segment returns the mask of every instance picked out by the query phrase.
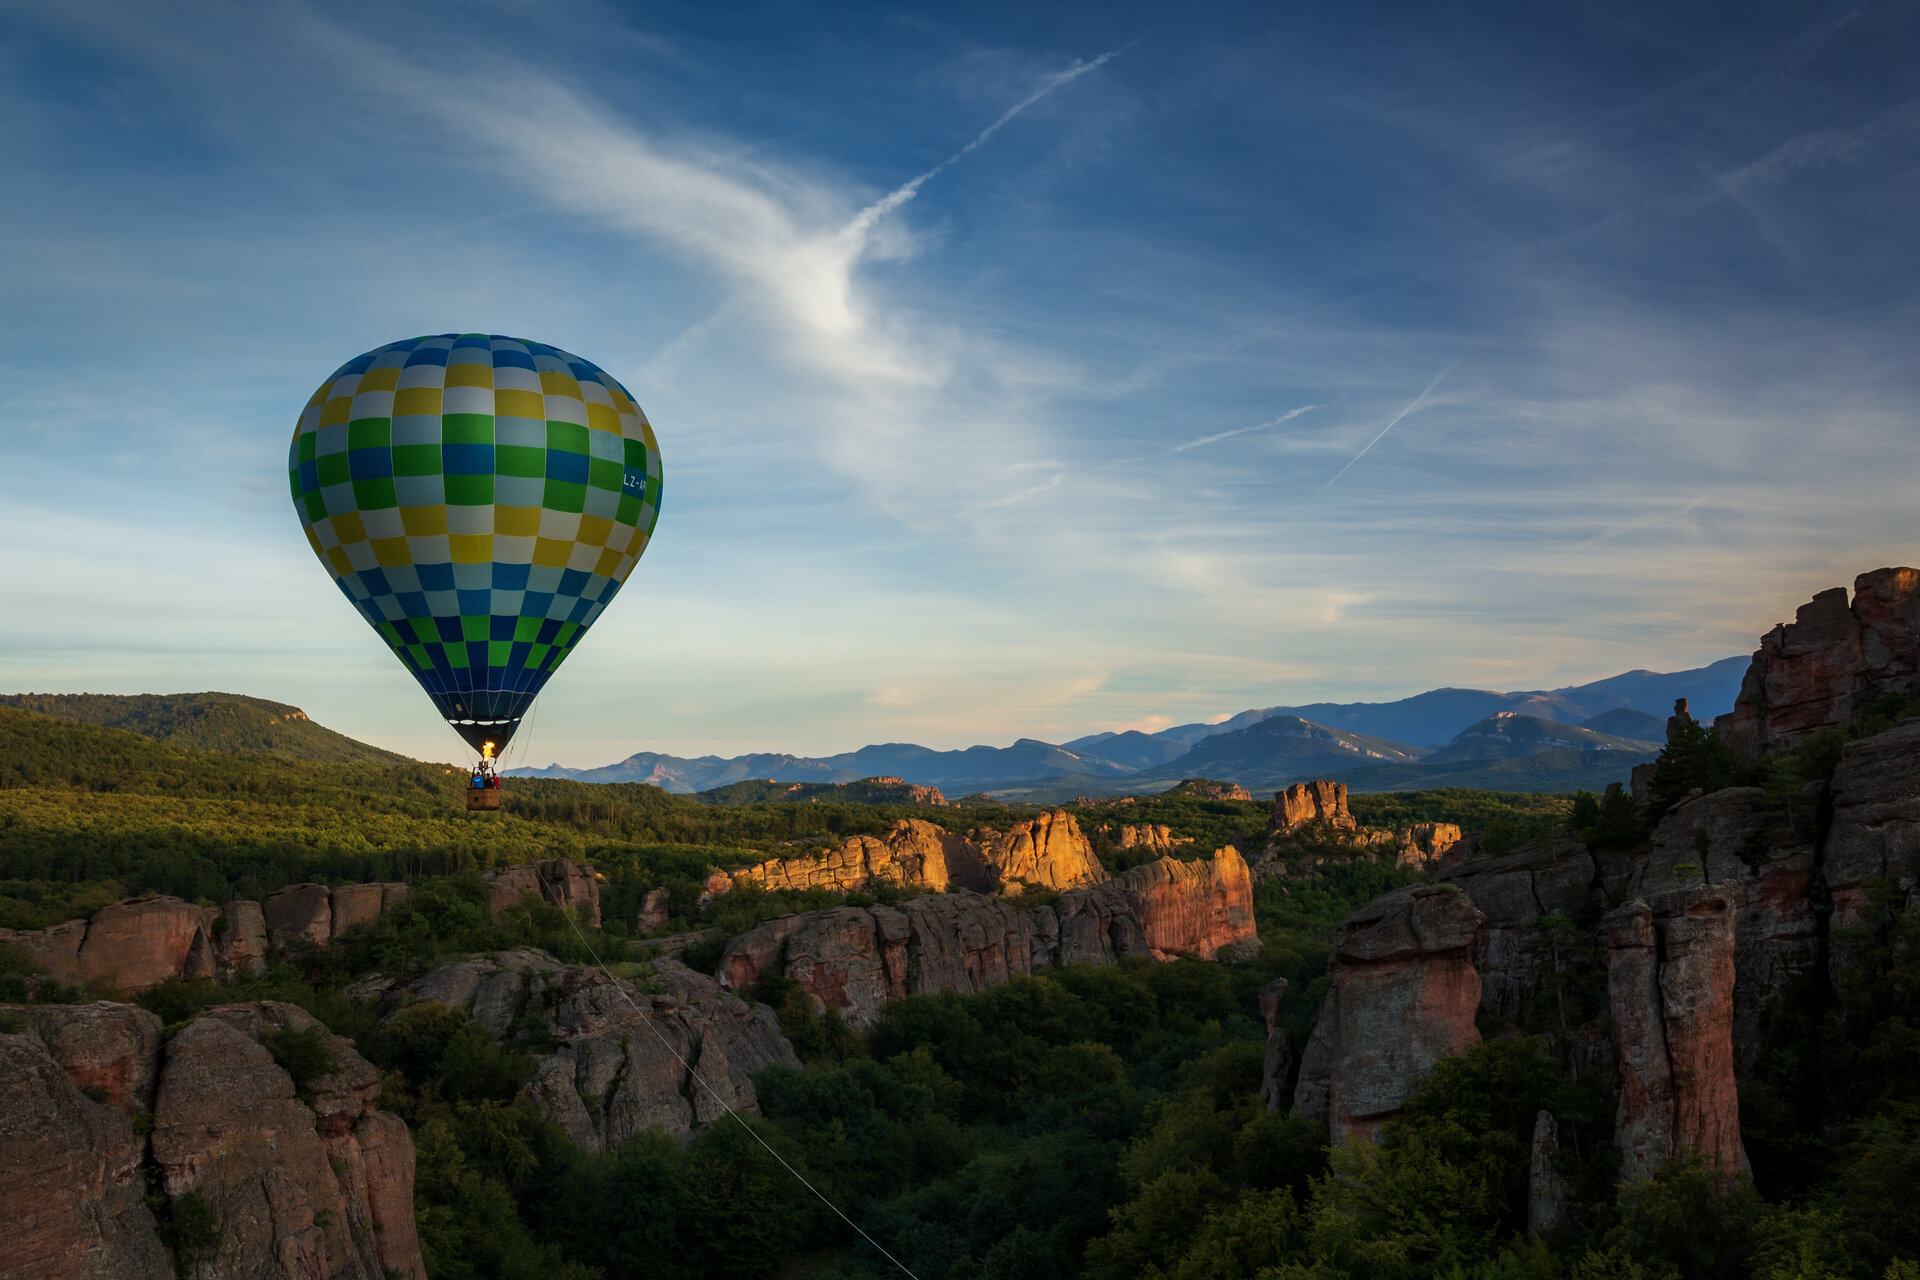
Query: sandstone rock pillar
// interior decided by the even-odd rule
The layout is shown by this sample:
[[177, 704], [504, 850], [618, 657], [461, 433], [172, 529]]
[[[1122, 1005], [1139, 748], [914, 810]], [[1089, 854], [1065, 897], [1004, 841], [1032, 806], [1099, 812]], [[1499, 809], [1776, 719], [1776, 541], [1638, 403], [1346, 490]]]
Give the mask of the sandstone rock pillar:
[[1702, 885], [1629, 901], [1605, 917], [1609, 991], [1621, 1083], [1615, 1138], [1622, 1152], [1622, 1176], [1629, 1181], [1649, 1178], [1681, 1149], [1692, 1149], [1724, 1172], [1745, 1172], [1748, 1166], [1740, 1136], [1732, 1038], [1735, 922], [1740, 894], [1737, 886]]
[[1412, 885], [1385, 895], [1352, 914], [1335, 932], [1330, 991], [1304, 1053], [1293, 1107], [1305, 1115], [1327, 1117], [1330, 1141], [1336, 1145], [1351, 1135], [1371, 1140], [1418, 1088], [1435, 1064], [1480, 1042], [1475, 1020], [1482, 984], [1472, 962], [1472, 944], [1486, 917], [1453, 885]]

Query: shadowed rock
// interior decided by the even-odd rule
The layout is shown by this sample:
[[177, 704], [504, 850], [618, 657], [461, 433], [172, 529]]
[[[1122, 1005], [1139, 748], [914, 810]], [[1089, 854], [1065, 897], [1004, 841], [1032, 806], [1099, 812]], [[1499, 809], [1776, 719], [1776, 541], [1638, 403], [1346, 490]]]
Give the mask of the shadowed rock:
[[1739, 887], [1703, 884], [1631, 901], [1607, 914], [1608, 984], [1621, 1086], [1615, 1138], [1622, 1154], [1622, 1177], [1631, 1181], [1650, 1177], [1683, 1148], [1693, 1150], [1724, 1172], [1746, 1172], [1747, 1161], [1740, 1135], [1732, 1035], [1734, 1016], [1734, 941]]
[[1472, 963], [1473, 942], [1484, 918], [1467, 895], [1451, 885], [1414, 885], [1386, 894], [1353, 914], [1334, 932], [1335, 951], [1329, 970], [1333, 983], [1303, 1055], [1293, 1108], [1303, 1115], [1326, 1118], [1331, 1143], [1339, 1144], [1351, 1134], [1370, 1140], [1416, 1090], [1435, 1063], [1480, 1042], [1474, 1020], [1482, 985]]

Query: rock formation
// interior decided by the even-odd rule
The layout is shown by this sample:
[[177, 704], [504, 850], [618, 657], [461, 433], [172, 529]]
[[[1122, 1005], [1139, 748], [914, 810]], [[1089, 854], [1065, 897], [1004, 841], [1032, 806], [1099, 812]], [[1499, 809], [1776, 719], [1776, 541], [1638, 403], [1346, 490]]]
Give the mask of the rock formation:
[[1768, 1028], [1783, 1007], [1795, 979], [1817, 968], [1820, 960], [1820, 923], [1813, 899], [1817, 860], [1810, 800], [1804, 804], [1797, 824], [1789, 815], [1771, 810], [1759, 788], [1728, 788], [1674, 805], [1654, 829], [1650, 854], [1627, 862], [1631, 869], [1623, 878], [1613, 858], [1604, 859], [1615, 896], [1648, 898], [1709, 883], [1722, 887], [1736, 913], [1732, 1034], [1741, 1071], [1753, 1065], [1765, 1049]]
[[42, 1005], [30, 1010], [35, 1032], [72, 1083], [130, 1116], [152, 1112], [163, 1029], [159, 1017], [135, 1005], [102, 1001], [83, 1005]]
[[1382, 896], [1348, 918], [1335, 930], [1330, 989], [1304, 1052], [1293, 1104], [1297, 1113], [1327, 1120], [1331, 1142], [1338, 1144], [1352, 1134], [1370, 1140], [1416, 1090], [1435, 1063], [1480, 1042], [1474, 1019], [1481, 997], [1481, 981], [1471, 959], [1475, 936], [1485, 918], [1465, 893], [1451, 885], [1411, 885]]
[[932, 823], [917, 819], [897, 821], [881, 836], [855, 836], [815, 856], [774, 860], [734, 873], [723, 888], [709, 885], [710, 894], [738, 885], [753, 885], [768, 889], [827, 889], [840, 892], [856, 891], [881, 883], [939, 893], [953, 885], [978, 892], [1000, 892], [1015, 896], [1028, 889], [1062, 890], [1105, 882], [1108, 876], [1074, 817], [1062, 809], [1011, 825], [1005, 832], [982, 827], [957, 836]]
[[731, 875], [735, 885], [752, 885], [770, 890], [823, 888], [841, 892], [857, 891], [878, 883], [943, 892], [954, 877], [951, 868], [957, 866], [961, 875], [977, 883], [986, 873], [977, 850], [964, 840], [923, 819], [898, 820], [882, 836], [854, 836], [816, 856], [769, 861]]
[[408, 886], [398, 882], [346, 885], [330, 889], [325, 885], [306, 883], [287, 886], [272, 893], [257, 910], [264, 922], [268, 944], [281, 950], [296, 945], [324, 947], [353, 929], [368, 925], [409, 896]]
[[1286, 1029], [1279, 1024], [1280, 1012], [1289, 988], [1287, 978], [1276, 978], [1261, 989], [1258, 999], [1267, 1034], [1259, 1095], [1269, 1111], [1279, 1111], [1285, 1104], [1287, 1083], [1291, 1068], [1291, 1047]]
[[1115, 846], [1120, 850], [1145, 849], [1164, 854], [1172, 852], [1176, 846], [1193, 843], [1191, 837], [1174, 837], [1169, 826], [1158, 824], [1140, 824], [1136, 825], [1121, 825], [1114, 833]]
[[1528, 1230], [1534, 1236], [1547, 1235], [1559, 1226], [1563, 1215], [1567, 1193], [1564, 1181], [1554, 1166], [1559, 1150], [1558, 1124], [1550, 1112], [1541, 1109], [1537, 1114], [1530, 1152], [1528, 1190]]
[[1740, 1135], [1733, 1048], [1735, 941], [1738, 886], [1699, 885], [1632, 900], [1607, 914], [1605, 921], [1609, 992], [1621, 1088], [1615, 1131], [1625, 1180], [1651, 1178], [1679, 1149], [1692, 1149], [1724, 1172], [1745, 1172], [1747, 1163]]
[[643, 899], [636, 923], [640, 933], [657, 932], [667, 927], [670, 919], [670, 893], [665, 887], [650, 890]]
[[[137, 993], [174, 978], [212, 978], [264, 972], [269, 950], [301, 946], [324, 947], [352, 929], [366, 926], [410, 896], [405, 883], [328, 886], [299, 883], [274, 892], [264, 903], [236, 899], [217, 911], [167, 896], [128, 899], [101, 909], [87, 920], [71, 920], [37, 931], [0, 930], [0, 942], [22, 947], [52, 980], [107, 991]], [[557, 906], [582, 908], [591, 928], [599, 925], [599, 889], [595, 874], [564, 858], [498, 869], [487, 874], [494, 912], [519, 903], [521, 892], [535, 892]]]
[[824, 1007], [839, 1009], [854, 1026], [870, 1024], [882, 1002], [911, 994], [982, 991], [1044, 968], [1073, 963], [1110, 963], [1117, 955], [1149, 955], [1146, 937], [1125, 894], [1114, 886], [1066, 892], [1052, 905], [1022, 911], [1000, 898], [966, 891], [910, 900], [895, 907], [839, 908], [776, 918], [731, 941], [722, 956], [717, 973], [724, 987], [744, 990], [769, 972], [800, 982]]
[[1344, 783], [1317, 780], [1293, 784], [1284, 791], [1276, 793], [1274, 807], [1268, 829], [1269, 835], [1290, 833], [1309, 826], [1317, 826], [1330, 831], [1354, 831], [1358, 824], [1348, 811], [1347, 788]]
[[266, 1046], [271, 1036], [317, 1028], [316, 1020], [295, 1006], [266, 1002], [211, 1007], [166, 1044], [154, 1114], [152, 1155], [163, 1191], [173, 1199], [197, 1191], [220, 1226], [218, 1241], [192, 1268], [195, 1276], [342, 1277], [375, 1280], [389, 1272], [425, 1280], [413, 1219], [413, 1149], [405, 1123], [375, 1107], [380, 1091], [378, 1072], [338, 1036], [322, 1035], [336, 1069], [310, 1083], [311, 1104], [296, 1096], [294, 1083]]
[[1878, 697], [1911, 695], [1920, 683], [1920, 570], [1887, 567], [1857, 577], [1851, 606], [1844, 588], [1829, 588], [1798, 609], [1794, 623], [1778, 625], [1763, 638], [1744, 680], [1733, 711], [1716, 719], [1715, 726], [1736, 751], [1751, 760], [1823, 728], [1850, 726]]
[[1873, 921], [1873, 899], [1876, 887], [1891, 888], [1909, 911], [1920, 888], [1920, 720], [1847, 745], [1831, 781], [1831, 819], [1824, 846], [1823, 877], [1832, 898], [1829, 971], [1843, 999], [1847, 991], [1848, 971], [1855, 963], [1863, 929]]
[[[169, 1200], [196, 1193], [212, 1214], [218, 1239], [188, 1264], [197, 1277], [253, 1276], [281, 1280], [377, 1280], [390, 1275], [425, 1280], [413, 1217], [413, 1149], [404, 1122], [376, 1109], [379, 1075], [344, 1039], [322, 1035], [336, 1070], [313, 1079], [303, 1100], [266, 1045], [276, 1033], [309, 1031], [319, 1024], [295, 1006], [267, 1002], [209, 1008], [163, 1044], [158, 1018], [136, 1006], [104, 1003], [34, 1008], [30, 1034], [0, 1035], [0, 1201], [9, 1209], [8, 1244], [0, 1250], [0, 1276], [8, 1280], [169, 1275], [174, 1267], [144, 1197], [149, 1179]], [[151, 1141], [136, 1135], [131, 1116], [151, 1117]]]
[[1178, 795], [1204, 799], [1226, 801], [1250, 801], [1254, 798], [1247, 789], [1237, 784], [1221, 782], [1203, 778], [1194, 778], [1181, 781], [1163, 794], [1171, 796]]
[[[768, 1064], [800, 1065], [770, 1008], [729, 995], [715, 981], [668, 960], [654, 961], [652, 994], [594, 968], [563, 965], [542, 951], [521, 949], [444, 964], [409, 985], [412, 995], [463, 1010], [502, 1041], [515, 1035], [522, 1015], [535, 1010], [558, 1047], [534, 1057], [535, 1072], [521, 1099], [561, 1126], [575, 1143], [589, 1150], [609, 1150], [654, 1124], [684, 1138], [724, 1117], [723, 1103], [744, 1114], [758, 1114], [751, 1074]], [[380, 992], [370, 984], [359, 993], [396, 1001], [399, 988], [387, 981]]]
[[494, 869], [482, 874], [490, 892], [490, 909], [496, 913], [519, 903], [523, 894], [531, 893], [560, 909], [579, 912], [583, 916], [584, 927], [599, 928], [601, 924], [598, 878], [590, 867], [581, 867], [564, 857]]
[[853, 1025], [870, 1024], [882, 1002], [910, 994], [983, 991], [1013, 978], [1060, 965], [1109, 963], [1119, 956], [1166, 956], [1188, 952], [1208, 958], [1241, 954], [1257, 946], [1251, 908], [1251, 879], [1239, 854], [1228, 848], [1210, 860], [1182, 863], [1167, 858], [1129, 871], [1111, 883], [1065, 891], [1052, 904], [1022, 911], [1000, 898], [962, 890], [888, 906], [838, 908], [771, 919], [729, 943], [717, 969], [723, 986], [743, 990], [771, 972], [798, 982], [825, 1007], [839, 1009]]
[[1127, 895], [1156, 959], [1191, 953], [1202, 959], [1250, 957], [1258, 945], [1252, 909], [1252, 882], [1248, 867], [1238, 852], [1230, 847], [1217, 850], [1210, 861], [1178, 861], [1169, 857], [1127, 870], [1113, 882]]
[[1462, 862], [1443, 873], [1443, 879], [1460, 887], [1486, 919], [1473, 944], [1473, 962], [1482, 979], [1481, 1004], [1485, 1010], [1524, 1023], [1531, 1011], [1531, 1000], [1543, 967], [1555, 964], [1551, 941], [1537, 923], [1544, 916], [1561, 916], [1574, 923], [1587, 916], [1596, 873], [1594, 861], [1580, 841], [1563, 841], [1548, 849], [1528, 848], [1507, 856]]
[[1109, 878], [1074, 817], [1062, 808], [1010, 826], [1004, 834], [987, 827], [968, 833], [979, 845], [983, 859], [993, 870], [997, 890], [1014, 896], [1026, 889], [1065, 890], [1103, 883]]
[[143, 1141], [134, 1134], [129, 1118], [113, 1106], [88, 1099], [35, 1034], [0, 1034], [0, 1205], [6, 1206], [5, 1243], [0, 1249], [0, 1276], [8, 1280], [119, 1280], [123, 1277], [166, 1277], [172, 1265], [144, 1199]]

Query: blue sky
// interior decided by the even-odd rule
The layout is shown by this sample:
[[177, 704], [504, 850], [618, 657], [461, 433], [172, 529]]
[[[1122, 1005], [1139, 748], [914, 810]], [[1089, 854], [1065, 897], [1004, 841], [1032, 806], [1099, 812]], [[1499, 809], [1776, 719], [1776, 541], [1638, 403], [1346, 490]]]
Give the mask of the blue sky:
[[827, 752], [893, 739], [946, 747], [1213, 718], [1257, 704], [1396, 696], [1440, 684], [1539, 688], [1740, 653], [1809, 594], [1882, 564], [1915, 563], [1920, 16], [1914, 5], [1080, 5], [112, 4], [0, 5], [0, 688], [131, 692], [223, 688], [287, 701], [355, 737], [442, 759], [459, 745], [309, 553], [283, 487], [286, 441], [311, 389], [344, 359], [392, 339], [453, 329], [513, 333], [578, 351], [632, 388], [659, 432], [667, 477], [658, 534], [626, 590], [544, 695], [516, 746], [525, 761], [599, 765], [634, 750]]

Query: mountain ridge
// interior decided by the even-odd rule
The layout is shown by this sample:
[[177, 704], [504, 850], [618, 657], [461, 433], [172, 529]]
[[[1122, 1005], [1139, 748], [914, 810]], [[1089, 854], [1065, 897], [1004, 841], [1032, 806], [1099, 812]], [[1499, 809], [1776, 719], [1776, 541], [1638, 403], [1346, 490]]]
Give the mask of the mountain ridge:
[[[907, 743], [876, 744], [821, 758], [776, 753], [683, 758], [645, 751], [602, 768], [579, 770], [556, 765], [510, 769], [507, 776], [566, 778], [582, 781], [646, 781], [686, 795], [742, 781], [841, 783], [882, 774], [953, 793], [1020, 791], [1055, 793], [1068, 786], [1084, 793], [1151, 790], [1197, 772], [1248, 786], [1280, 785], [1311, 775], [1339, 778], [1370, 763], [1418, 770], [1429, 753], [1451, 753], [1424, 766], [1448, 765], [1449, 775], [1468, 776], [1474, 764], [1514, 758], [1511, 744], [1489, 735], [1481, 757], [1455, 742], [1462, 733], [1499, 715], [1512, 715], [1534, 724], [1564, 726], [1570, 747], [1550, 744], [1553, 735], [1534, 728], [1539, 751], [1586, 750], [1597, 758], [1571, 762], [1565, 772], [1582, 787], [1607, 756], [1635, 764], [1657, 752], [1659, 742], [1582, 724], [1621, 711], [1612, 723], [1644, 730], [1651, 721], [1662, 729], [1674, 697], [1688, 697], [1703, 724], [1730, 708], [1750, 659], [1737, 655], [1697, 668], [1667, 674], [1640, 668], [1578, 686], [1506, 692], [1444, 687], [1390, 702], [1309, 704], [1250, 709], [1209, 724], [1183, 724], [1150, 733], [1135, 730], [1089, 734], [1055, 745], [1024, 737], [1006, 748], [978, 746], [944, 752]], [[1275, 745], [1281, 739], [1303, 740], [1299, 731], [1239, 737], [1276, 718], [1290, 718], [1333, 737], [1374, 744], [1344, 751], [1322, 737], [1319, 752]], [[1535, 770], [1532, 781], [1546, 786], [1551, 770]], [[1584, 734], [1613, 739], [1596, 747]]]

